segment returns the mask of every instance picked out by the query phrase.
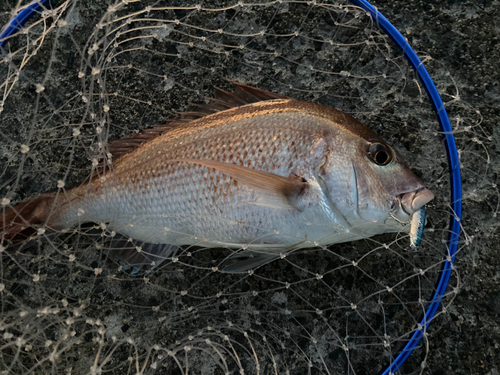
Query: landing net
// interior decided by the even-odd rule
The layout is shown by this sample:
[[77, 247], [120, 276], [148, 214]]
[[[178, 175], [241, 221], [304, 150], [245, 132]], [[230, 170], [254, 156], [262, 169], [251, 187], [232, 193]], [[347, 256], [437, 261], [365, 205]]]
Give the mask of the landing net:
[[[109, 158], [106, 147], [108, 142], [177, 117], [175, 113], [192, 109], [189, 103], [206, 103], [204, 98], [213, 96], [214, 87], [231, 88], [226, 78], [302, 100], [324, 104], [353, 115], [397, 148], [413, 170], [437, 196], [427, 208], [428, 222], [421, 247], [412, 250], [407, 233], [382, 235], [360, 241], [294, 252], [246, 274], [224, 274], [219, 271], [234, 250], [188, 247], [150, 272], [141, 271], [136, 276], [108, 255], [119, 234], [108, 230], [105, 223], [91, 223], [58, 233], [38, 229], [26, 250], [2, 258], [0, 265], [0, 372], [20, 374], [43, 373], [64, 374], [241, 373], [254, 374], [373, 374], [386, 368], [420, 325], [420, 319], [433, 294], [444, 260], [451, 208], [447, 157], [432, 107], [415, 74], [399, 50], [365, 11], [346, 2], [195, 2], [189, 1], [125, 1], [117, 3], [64, 1], [50, 3], [6, 41], [0, 56], [0, 193], [3, 210], [28, 197], [51, 191], [65, 192], [98, 171], [99, 164]], [[440, 62], [420, 54], [445, 102], [461, 154], [487, 159], [479, 115], [461, 100], [457, 85]], [[431, 326], [400, 373], [425, 370], [433, 333]], [[452, 268], [450, 284], [433, 319], [433, 327], [448, 322], [447, 311], [460, 287], [460, 275]], [[4, 5], [0, 18], [4, 26], [29, 3]], [[459, 244], [459, 251], [470, 243], [465, 236]]]

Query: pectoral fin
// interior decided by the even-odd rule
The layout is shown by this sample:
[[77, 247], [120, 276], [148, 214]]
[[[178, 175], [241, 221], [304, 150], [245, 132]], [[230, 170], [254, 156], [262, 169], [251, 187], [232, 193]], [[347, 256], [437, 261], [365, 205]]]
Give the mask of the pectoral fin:
[[281, 176], [273, 173], [260, 171], [235, 164], [209, 160], [185, 159], [174, 159], [174, 161], [196, 164], [216, 169], [228, 175], [239, 183], [253, 189], [257, 192], [258, 196], [255, 204], [270, 207], [282, 209], [288, 209], [292, 208], [301, 211], [305, 208], [301, 199], [310, 187], [309, 183], [296, 179]]

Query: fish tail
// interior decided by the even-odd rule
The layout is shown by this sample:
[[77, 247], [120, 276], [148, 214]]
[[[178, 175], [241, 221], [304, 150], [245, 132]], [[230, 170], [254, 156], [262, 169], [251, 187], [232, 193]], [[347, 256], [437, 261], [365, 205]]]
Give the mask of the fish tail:
[[0, 244], [6, 241], [16, 244], [21, 242], [37, 231], [38, 227], [50, 227], [54, 217], [54, 205], [57, 192], [41, 195], [6, 209], [7, 205], [0, 209]]

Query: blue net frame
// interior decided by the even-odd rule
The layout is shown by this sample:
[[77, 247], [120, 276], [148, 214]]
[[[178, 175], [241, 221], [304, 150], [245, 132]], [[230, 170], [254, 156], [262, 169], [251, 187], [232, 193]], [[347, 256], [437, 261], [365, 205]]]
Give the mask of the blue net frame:
[[[433, 297], [428, 304], [417, 328], [408, 341], [386, 368], [382, 371], [380, 375], [388, 375], [396, 373], [417, 346], [438, 310], [448, 285], [457, 252], [461, 228], [460, 223], [462, 215], [462, 194], [459, 159], [450, 122], [442, 100], [435, 85], [420, 59], [403, 36], [375, 7], [365, 0], [349, 0], [352, 4], [361, 8], [367, 12], [381, 29], [388, 35], [402, 52], [416, 73], [425, 89], [427, 94], [433, 105], [440, 126], [443, 133], [443, 139], [447, 154], [450, 174], [451, 194], [451, 207], [453, 211], [450, 219], [449, 232], [446, 246], [447, 250]], [[34, 15], [49, 5], [50, 0], [34, 0], [7, 24], [0, 34], [0, 48], [5, 48], [9, 37], [16, 33]]]
[[419, 343], [435, 315], [439, 307], [448, 285], [456, 255], [459, 241], [461, 227], [460, 223], [462, 215], [462, 193], [459, 158], [450, 122], [442, 100], [435, 85], [420, 59], [400, 32], [373, 6], [366, 0], [349, 0], [353, 5], [358, 6], [369, 13], [378, 26], [389, 36], [401, 51], [416, 73], [426, 91], [429, 98], [432, 103], [443, 134], [443, 139], [447, 154], [450, 174], [451, 196], [451, 207], [453, 211], [450, 220], [449, 233], [446, 245], [447, 250], [433, 297], [429, 302], [423, 315], [420, 319], [418, 327], [409, 339], [406, 345], [402, 348], [394, 359], [380, 374], [387, 375], [396, 373]]
[[50, 0], [36, 0], [32, 2], [12, 19], [2, 31], [0, 34], [0, 48], [4, 48], [6, 45], [10, 36], [11, 36], [24, 26], [29, 20], [33, 15], [39, 12], [48, 6]]

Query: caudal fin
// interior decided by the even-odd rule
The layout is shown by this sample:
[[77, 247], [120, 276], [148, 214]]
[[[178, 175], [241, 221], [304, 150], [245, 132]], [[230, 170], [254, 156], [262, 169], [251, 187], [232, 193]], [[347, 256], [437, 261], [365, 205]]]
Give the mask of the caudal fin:
[[53, 210], [56, 193], [48, 193], [26, 201], [10, 208], [4, 207], [0, 209], [0, 243], [5, 247], [4, 241], [13, 244], [20, 243], [37, 231], [40, 226], [50, 226], [50, 217]]

